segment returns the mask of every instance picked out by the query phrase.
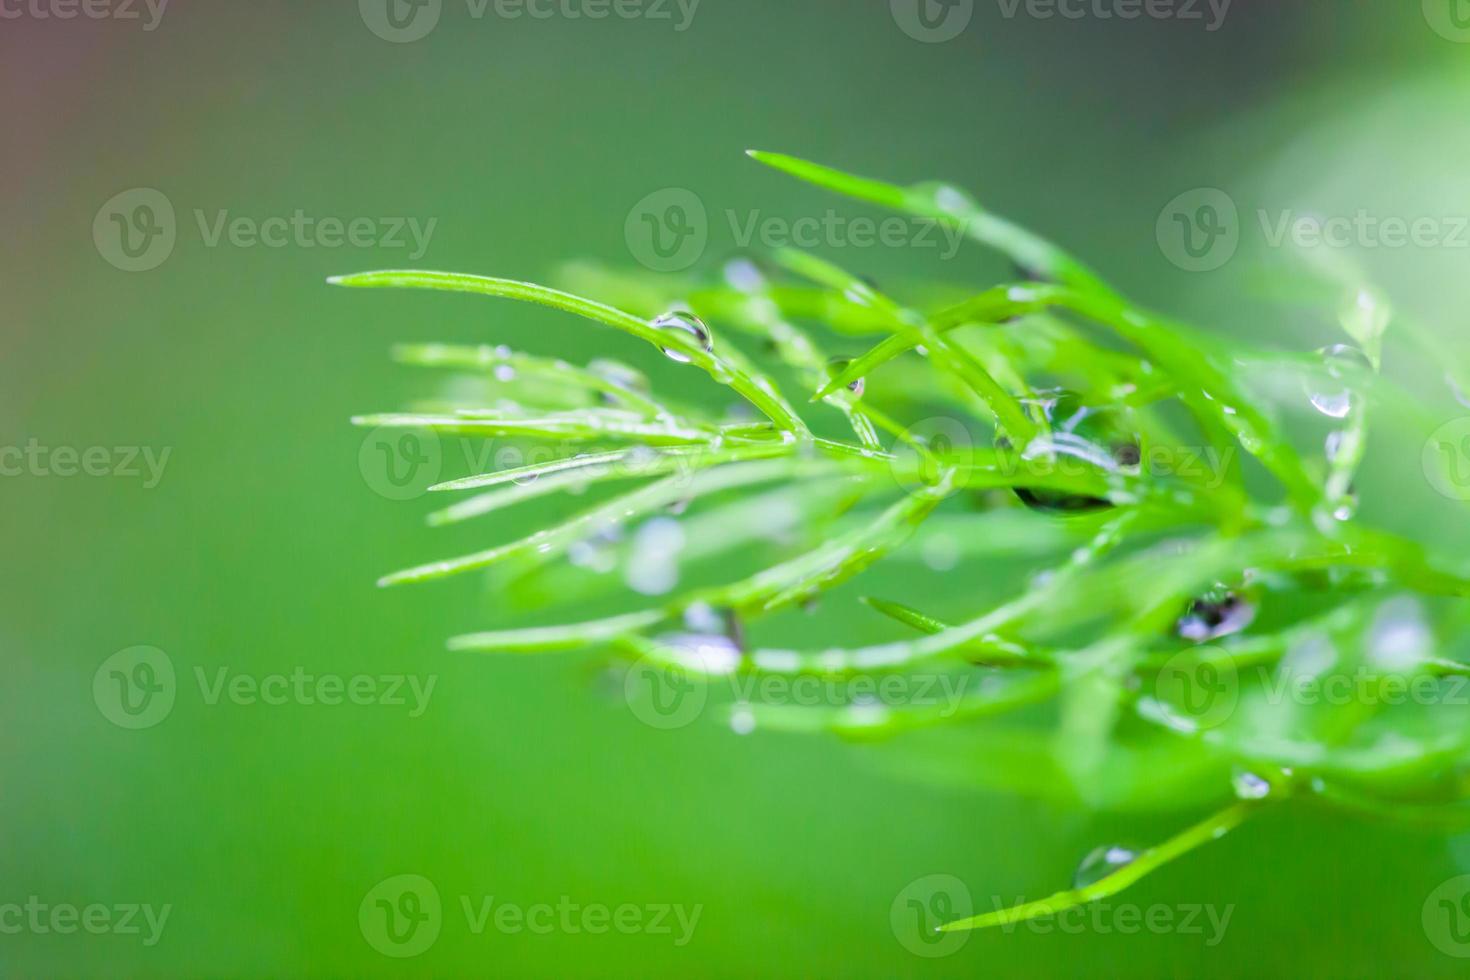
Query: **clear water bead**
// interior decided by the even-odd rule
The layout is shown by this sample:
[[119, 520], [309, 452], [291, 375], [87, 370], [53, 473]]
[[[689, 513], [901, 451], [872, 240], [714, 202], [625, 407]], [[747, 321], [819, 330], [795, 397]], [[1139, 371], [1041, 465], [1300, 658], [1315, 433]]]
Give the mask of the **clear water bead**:
[[1095, 849], [1086, 855], [1075, 872], [1073, 886], [1077, 889], [1085, 888], [1105, 878], [1130, 864], [1138, 858], [1139, 852], [1131, 848], [1118, 845], [1106, 845]]
[[[708, 354], [713, 351], [712, 335], [703, 321], [692, 313], [685, 311], [672, 311], [656, 318], [651, 324], [656, 330], [685, 333]], [[680, 348], [660, 347], [664, 354], [676, 362], [687, 364], [694, 360]]]
[[[1075, 460], [1101, 469], [1115, 471], [1140, 465], [1142, 453], [1138, 435], [1128, 426], [1122, 412], [1112, 408], [1097, 408], [1083, 404], [1079, 395], [1065, 389], [1048, 389], [1020, 399], [1028, 414], [1048, 427], [1050, 432], [1033, 440], [1022, 452], [1023, 458], [1051, 458], [1060, 466]], [[1103, 498], [1038, 487], [1015, 487], [1013, 493], [1032, 510], [1056, 512], [1083, 512], [1110, 508], [1113, 502]], [[997, 432], [996, 447], [1005, 450], [1014, 450], [1012, 439], [1003, 432]]]
[[[1319, 351], [1331, 379], [1341, 382], [1355, 374], [1372, 371], [1372, 364], [1368, 357], [1359, 349], [1350, 345], [1334, 344]], [[1309, 392], [1309, 399], [1314, 408], [1326, 416], [1337, 419], [1346, 418], [1353, 408], [1355, 393], [1349, 385], [1324, 383], [1314, 384]]]
[[1186, 612], [1178, 621], [1176, 628], [1181, 638], [1196, 643], [1208, 642], [1243, 631], [1254, 621], [1256, 614], [1255, 606], [1221, 584], [1193, 601]]
[[[829, 360], [827, 364], [828, 380], [835, 379], [845, 371], [852, 362], [852, 358], [836, 357]], [[847, 387], [855, 396], [861, 398], [865, 391], [865, 378], [860, 377], [850, 382]]]
[[1266, 798], [1271, 792], [1272, 788], [1270, 781], [1256, 774], [1236, 767], [1232, 774], [1232, 786], [1236, 796], [1244, 800], [1258, 800]]

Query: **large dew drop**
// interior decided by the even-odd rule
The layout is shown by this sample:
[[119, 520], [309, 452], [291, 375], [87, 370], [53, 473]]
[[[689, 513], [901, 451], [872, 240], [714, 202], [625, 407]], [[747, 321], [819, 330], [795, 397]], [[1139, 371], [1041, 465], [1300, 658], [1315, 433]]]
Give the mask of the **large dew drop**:
[[1217, 586], [1206, 594], [1192, 601], [1184, 616], [1177, 622], [1177, 632], [1183, 639], [1196, 643], [1205, 643], [1240, 632], [1247, 628], [1256, 617], [1256, 609], [1252, 604], [1224, 586]]
[[[1077, 393], [1055, 388], [1021, 400], [1031, 415], [1049, 426], [1050, 433], [1035, 440], [1025, 451], [1027, 458], [1051, 458], [1058, 473], [1081, 473], [1090, 468], [1113, 470], [1137, 466], [1142, 456], [1138, 437], [1122, 421], [1117, 410], [1084, 406]], [[1113, 505], [1107, 499], [1041, 488], [1018, 487], [1013, 491], [1023, 503], [1034, 510], [1060, 512], [1079, 512], [1105, 509]], [[1013, 443], [1003, 432], [995, 441], [999, 448], [1011, 450]]]
[[[685, 311], [672, 311], [656, 318], [651, 325], [658, 330], [670, 332], [681, 332], [691, 337], [707, 354], [713, 351], [712, 335], [703, 321], [692, 313]], [[692, 362], [692, 357], [680, 348], [672, 347], [660, 347], [664, 354], [676, 362], [687, 364]]]
[[1236, 768], [1232, 775], [1232, 786], [1236, 796], [1243, 800], [1258, 800], [1266, 798], [1272, 791], [1271, 783], [1263, 777], [1240, 768]]
[[1139, 851], [1119, 845], [1109, 845], [1093, 849], [1080, 863], [1074, 875], [1073, 887], [1078, 890], [1088, 887], [1129, 865], [1139, 857]]
[[[1352, 345], [1336, 344], [1320, 350], [1329, 377], [1341, 383], [1356, 374], [1371, 372], [1372, 365], [1366, 354]], [[1312, 405], [1321, 413], [1335, 419], [1345, 418], [1352, 410], [1356, 396], [1352, 388], [1347, 384], [1318, 383], [1313, 385], [1308, 394]]]
[[682, 613], [684, 631], [664, 634], [655, 639], [691, 669], [701, 673], [716, 675], [732, 673], [738, 666], [744, 654], [745, 644], [743, 625], [737, 613], [731, 609], [719, 609], [701, 601], [690, 604]]

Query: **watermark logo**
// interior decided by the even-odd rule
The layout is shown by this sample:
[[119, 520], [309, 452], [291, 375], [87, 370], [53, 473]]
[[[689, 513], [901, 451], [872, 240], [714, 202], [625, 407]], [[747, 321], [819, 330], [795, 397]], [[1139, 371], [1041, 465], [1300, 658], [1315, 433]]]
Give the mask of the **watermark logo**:
[[470, 933], [478, 937], [492, 927], [496, 933], [511, 935], [528, 934], [604, 935], [615, 932], [625, 935], [671, 936], [674, 947], [684, 947], [690, 942], [703, 912], [703, 904], [662, 903], [609, 905], [601, 902], [583, 903], [568, 895], [561, 895], [555, 904], [548, 902], [523, 903], [505, 901], [494, 895], [460, 895], [460, 904]]
[[1423, 0], [1422, 4], [1424, 16], [1431, 29], [1445, 39], [1458, 43], [1470, 43], [1470, 0]]
[[974, 0], [890, 0], [890, 10], [895, 22], [904, 33], [915, 40], [925, 43], [941, 43], [954, 39], [966, 30], [974, 14]]
[[30, 477], [38, 479], [88, 477], [110, 477], [122, 479], [141, 479], [143, 488], [151, 490], [159, 485], [172, 453], [172, 447], [130, 446], [48, 446], [31, 437], [24, 445], [0, 446], [0, 478]]
[[717, 216], [724, 222], [715, 228], [701, 198], [684, 188], [666, 188], [647, 195], [628, 212], [624, 228], [625, 242], [631, 255], [643, 266], [658, 272], [682, 271], [694, 265], [706, 252], [713, 234], [719, 230], [737, 250], [774, 252], [793, 247], [801, 249], [913, 249], [934, 251], [943, 262], [957, 256], [969, 230], [967, 221], [908, 216], [890, 216], [880, 220], [864, 216], [850, 217], [830, 208], [823, 212], [788, 217], [757, 210], [726, 209]]
[[[1223, 941], [1235, 909], [1235, 905], [1218, 906], [1211, 904], [1188, 903], [1173, 905], [1158, 903], [1145, 906], [1129, 903], [1091, 902], [1073, 906], [1051, 915], [1035, 917], [1019, 922], [1009, 922], [999, 926], [1002, 933], [1010, 934], [1019, 929], [1038, 935], [1068, 934], [1125, 935], [1139, 934], [1197, 936], [1202, 938], [1204, 947], [1214, 948]], [[1023, 904], [1024, 898], [1017, 897], [1008, 901], [1000, 896], [992, 896], [991, 901], [996, 912]]]
[[1182, 193], [1169, 202], [1159, 214], [1156, 224], [1156, 240], [1164, 256], [1174, 265], [1188, 272], [1206, 272], [1218, 269], [1230, 261], [1239, 246], [1240, 228], [1238, 209], [1231, 196], [1216, 188], [1198, 188]]
[[432, 882], [420, 875], [404, 874], [386, 879], [375, 886], [366, 894], [359, 908], [359, 925], [361, 933], [370, 946], [383, 955], [395, 958], [416, 957], [429, 949], [438, 939], [443, 923], [443, 913], [439, 894]]
[[636, 260], [649, 269], [659, 272], [677, 272], [690, 268], [703, 256], [709, 240], [709, 225], [707, 211], [701, 199], [691, 191], [683, 188], [664, 188], [645, 196], [630, 210], [625, 221], [624, 234], [627, 247]]
[[108, 720], [124, 729], [139, 730], [155, 727], [168, 717], [174, 706], [177, 690], [175, 670], [171, 660], [162, 650], [149, 646], [136, 646], [119, 651], [105, 660], [93, 676], [93, 698], [101, 714]]
[[1183, 22], [1203, 22], [1207, 33], [1212, 33], [1222, 28], [1233, 0], [997, 0], [1003, 17], [1010, 21], [1022, 13], [1033, 20], [1049, 20], [1056, 18], [1075, 21], [1087, 19], [1103, 20], [1171, 20]]
[[1199, 646], [1176, 654], [1167, 661], [1159, 671], [1156, 683], [1156, 693], [1161, 709], [1180, 727], [1192, 730], [1215, 728], [1225, 723], [1234, 714], [1239, 699], [1240, 685], [1232, 657], [1222, 649], [1206, 646]]
[[[1470, 217], [1463, 215], [1381, 215], [1364, 208], [1334, 214], [1284, 209], [1257, 208], [1255, 214], [1261, 242], [1269, 249], [1330, 250], [1470, 249]], [[1245, 231], [1236, 202], [1226, 193], [1216, 188], [1198, 188], [1179, 195], [1162, 210], [1156, 223], [1156, 237], [1162, 253], [1173, 264], [1191, 273], [1217, 270], [1233, 258]]]
[[968, 888], [958, 877], [946, 874], [931, 874], [911, 882], [896, 895], [890, 907], [890, 926], [899, 943], [912, 954], [927, 958], [937, 958], [955, 954], [968, 942], [969, 930], [942, 932], [940, 926], [969, 917], [973, 914], [973, 902]]
[[177, 237], [177, 223], [173, 205], [162, 192], [151, 188], [134, 188], [115, 195], [101, 207], [94, 218], [93, 239], [99, 254], [114, 267], [127, 272], [144, 272], [157, 268], [165, 262], [173, 252]]
[[[525, 19], [544, 21], [555, 19], [600, 21], [613, 17], [624, 20], [668, 21], [676, 33], [684, 33], [691, 25], [701, 0], [464, 0], [465, 15], [476, 22], [491, 17], [497, 20], [514, 21]], [[437, 28], [443, 12], [443, 0], [359, 0], [359, 10], [362, 20], [372, 33], [389, 43], [411, 43], [425, 38]]]
[[[211, 707], [227, 704], [241, 707], [344, 706], [406, 708], [409, 719], [424, 716], [438, 682], [438, 675], [362, 674], [347, 676], [331, 673], [315, 674], [298, 665], [290, 672], [258, 675], [234, 671], [226, 665], [210, 671], [196, 665], [191, 673], [203, 705]], [[93, 699], [104, 717], [123, 728], [140, 729], [156, 726], [169, 716], [181, 691], [172, 659], [158, 648], [141, 646], [122, 650], [105, 660], [93, 677]]]
[[1450, 499], [1470, 502], [1470, 416], [1448, 422], [1436, 430], [1425, 443], [1421, 458], [1424, 475], [1435, 491]]
[[671, 730], [686, 727], [697, 719], [705, 708], [709, 693], [707, 682], [684, 668], [641, 658], [630, 666], [624, 680], [624, 695], [631, 711], [639, 720], [656, 729]]
[[70, 902], [50, 903], [32, 894], [25, 903], [0, 903], [0, 935], [71, 935], [82, 933], [96, 936], [105, 935], [141, 937], [142, 946], [150, 948], [158, 945], [173, 909], [172, 903], [158, 906], [148, 903], [89, 904], [82, 906]]
[[0, 0], [0, 20], [15, 20], [26, 18], [44, 21], [55, 20], [67, 21], [82, 18], [95, 21], [110, 20], [141, 22], [143, 32], [153, 32], [160, 24], [171, 0]]
[[1470, 875], [1462, 875], [1443, 882], [1428, 895], [1422, 909], [1422, 923], [1426, 936], [1439, 951], [1454, 958], [1470, 958]]
[[[703, 912], [703, 904], [655, 903], [651, 904], [583, 902], [563, 893], [555, 902], [518, 903], [492, 894], [459, 894], [457, 903], [468, 935], [479, 937], [490, 931], [504, 935], [577, 935], [636, 934], [671, 937], [676, 948], [689, 944]], [[363, 899], [358, 910], [360, 932], [371, 947], [385, 956], [403, 959], [419, 956], [434, 945], [449, 919], [436, 886], [422, 875], [406, 874], [388, 878], [374, 886]]]
[[389, 43], [410, 43], [423, 39], [436, 28], [442, 14], [443, 0], [359, 0], [359, 10], [363, 21], [372, 33]]
[[[340, 248], [406, 250], [410, 261], [416, 261], [426, 254], [438, 224], [437, 218], [359, 216], [350, 218], [311, 215], [299, 207], [290, 213], [260, 218], [235, 214], [231, 210], [194, 208], [190, 211], [200, 242], [206, 248], [333, 250]], [[144, 272], [158, 268], [172, 255], [181, 230], [172, 201], [161, 192], [150, 188], [138, 188], [115, 195], [98, 211], [93, 224], [93, 241], [100, 255], [115, 267], [128, 272]]]
[[437, 435], [432, 429], [408, 429], [392, 427], [378, 427], [369, 432], [360, 447], [358, 457], [359, 470], [369, 488], [386, 499], [400, 501], [415, 499], [427, 492], [428, 488], [438, 482], [442, 467], [442, 445]]

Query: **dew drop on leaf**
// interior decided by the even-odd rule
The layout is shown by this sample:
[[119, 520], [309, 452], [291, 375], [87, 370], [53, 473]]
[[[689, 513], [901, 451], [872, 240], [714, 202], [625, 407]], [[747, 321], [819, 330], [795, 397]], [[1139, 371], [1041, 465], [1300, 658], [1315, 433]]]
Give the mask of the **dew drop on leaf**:
[[[836, 357], [829, 360], [827, 364], [827, 372], [828, 380], [836, 379], [851, 363], [851, 359], [844, 357]], [[847, 388], [857, 397], [861, 398], [865, 390], [865, 378], [857, 378], [848, 384]]]
[[[687, 311], [674, 311], [662, 315], [653, 320], [651, 325], [657, 330], [687, 334], [700, 347], [707, 353], [713, 352], [712, 336], [708, 328], [700, 318]], [[662, 347], [663, 353], [675, 362], [687, 364], [692, 362], [692, 358], [680, 348]]]
[[1193, 600], [1185, 614], [1178, 621], [1176, 629], [1181, 638], [1196, 643], [1204, 643], [1240, 632], [1249, 626], [1256, 616], [1255, 606], [1224, 586], [1217, 586], [1205, 594]]
[[727, 262], [723, 268], [724, 278], [728, 285], [742, 293], [758, 293], [766, 288], [766, 278], [760, 268], [753, 260], [743, 257], [737, 257]]
[[[1346, 383], [1313, 382], [1308, 394], [1311, 404], [1321, 413], [1331, 418], [1340, 419], [1347, 417], [1354, 405], [1355, 393]], [[1372, 371], [1372, 365], [1366, 354], [1351, 345], [1335, 344], [1320, 350], [1329, 377], [1337, 382], [1341, 382], [1353, 373]]]
[[1080, 889], [1088, 887], [1129, 865], [1139, 857], [1138, 850], [1119, 845], [1106, 845], [1097, 848], [1087, 854], [1079, 865], [1074, 875], [1073, 888]]
[[[1112, 409], [1085, 406], [1076, 393], [1060, 389], [1051, 389], [1021, 400], [1029, 413], [1049, 427], [1050, 432], [1036, 438], [1023, 450], [1026, 458], [1051, 459], [1062, 472], [1081, 470], [1084, 464], [1105, 470], [1137, 466], [1142, 457], [1138, 436], [1124, 424], [1118, 412]], [[1102, 498], [1042, 488], [1016, 487], [1013, 492], [1025, 505], [1037, 511], [1076, 512], [1099, 510], [1111, 507], [1111, 502]], [[1013, 443], [1003, 432], [998, 434], [996, 446], [1003, 449], [1012, 449]]]
[[1271, 792], [1272, 787], [1269, 781], [1259, 775], [1237, 767], [1232, 774], [1232, 787], [1236, 796], [1244, 800], [1258, 800], [1266, 798]]

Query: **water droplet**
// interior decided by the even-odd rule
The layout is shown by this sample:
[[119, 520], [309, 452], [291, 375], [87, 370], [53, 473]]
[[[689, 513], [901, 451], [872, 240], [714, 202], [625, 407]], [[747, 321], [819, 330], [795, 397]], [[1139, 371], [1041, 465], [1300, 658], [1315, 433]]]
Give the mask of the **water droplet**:
[[[1021, 399], [1030, 414], [1050, 427], [1050, 432], [1037, 437], [1024, 449], [1023, 456], [1029, 460], [1043, 459], [1053, 461], [1059, 469], [1082, 469], [1075, 460], [1107, 471], [1139, 465], [1142, 455], [1137, 435], [1126, 426], [1115, 409], [1084, 406], [1076, 393], [1060, 389], [1049, 389]], [[1019, 487], [1013, 491], [1026, 506], [1038, 511], [1079, 512], [1106, 509], [1113, 505], [1107, 499], [1041, 488]], [[1013, 443], [1002, 431], [995, 440], [998, 448], [1011, 450]]]
[[568, 559], [573, 565], [601, 574], [612, 571], [616, 565], [616, 545], [621, 535], [619, 529], [615, 526], [600, 530], [582, 540], [571, 545], [568, 550]]
[[1336, 461], [1342, 449], [1345, 437], [1343, 431], [1339, 430], [1334, 430], [1327, 435], [1324, 448], [1326, 460], [1330, 463]]
[[1434, 635], [1425, 620], [1422, 606], [1418, 600], [1405, 595], [1385, 601], [1377, 608], [1368, 637], [1368, 656], [1376, 666], [1384, 670], [1404, 672], [1413, 670], [1433, 651]]
[[731, 287], [743, 293], [758, 293], [766, 289], [766, 278], [756, 262], [749, 258], [737, 257], [727, 262], [723, 268], [724, 279]]
[[1218, 585], [1210, 591], [1192, 601], [1186, 613], [1177, 622], [1177, 632], [1182, 638], [1195, 643], [1208, 642], [1243, 631], [1254, 621], [1257, 612], [1255, 606], [1223, 585]]
[[667, 633], [656, 637], [655, 641], [677, 661], [692, 671], [703, 674], [714, 675], [731, 674], [738, 668], [742, 654], [740, 647], [731, 639], [723, 635], [698, 633]]
[[614, 386], [637, 393], [647, 393], [650, 389], [649, 379], [642, 372], [631, 366], [613, 359], [596, 359], [588, 363], [588, 370]]
[[1138, 850], [1118, 845], [1109, 845], [1096, 848], [1087, 855], [1079, 865], [1074, 875], [1073, 887], [1077, 889], [1085, 888], [1105, 878], [1135, 861], [1139, 855]]
[[920, 545], [920, 556], [926, 566], [935, 571], [950, 571], [958, 565], [961, 557], [960, 547], [952, 535], [947, 534], [941, 535], [936, 534], [923, 539]]
[[686, 607], [683, 613], [684, 625], [690, 633], [708, 636], [719, 636], [731, 642], [737, 650], [743, 651], [745, 644], [743, 625], [737, 613], [731, 609], [717, 609], [704, 601], [697, 601]]
[[1261, 776], [1237, 767], [1232, 772], [1232, 786], [1236, 796], [1244, 800], [1258, 800], [1266, 798], [1272, 791], [1271, 783]]
[[[693, 339], [695, 343], [707, 353], [713, 352], [713, 343], [711, 333], [703, 321], [692, 313], [685, 311], [674, 311], [662, 315], [653, 320], [651, 325], [658, 330], [673, 332], [681, 332]], [[692, 362], [692, 357], [681, 349], [662, 347], [663, 353], [675, 362], [687, 364]]]
[[679, 581], [679, 555], [686, 543], [683, 529], [678, 522], [670, 518], [654, 518], [638, 528], [633, 537], [631, 548], [624, 574], [624, 579], [629, 588], [644, 595], [655, 596], [668, 594], [677, 586]]
[[[1358, 373], [1372, 370], [1372, 363], [1361, 350], [1350, 345], [1336, 344], [1319, 350], [1330, 378], [1339, 382]], [[1333, 385], [1323, 381], [1308, 392], [1311, 403], [1319, 412], [1332, 418], [1341, 419], [1346, 417], [1352, 410], [1356, 396], [1351, 387], [1346, 384]]]
[[514, 381], [516, 377], [516, 370], [512, 365], [506, 364], [499, 364], [494, 367], [493, 374], [496, 380], [504, 383], [508, 383]]
[[[834, 357], [827, 362], [827, 380], [831, 381], [843, 373], [852, 362], [852, 358], [842, 357]], [[860, 377], [850, 382], [847, 387], [856, 397], [861, 398], [865, 390], [865, 378]]]
[[974, 213], [978, 208], [972, 198], [964, 191], [952, 185], [942, 184], [932, 185], [933, 197], [934, 202], [937, 207], [948, 214], [958, 216], [966, 216]]
[[732, 731], [738, 735], [747, 735], [753, 733], [756, 727], [756, 716], [749, 707], [739, 707], [732, 712], [730, 722]]

